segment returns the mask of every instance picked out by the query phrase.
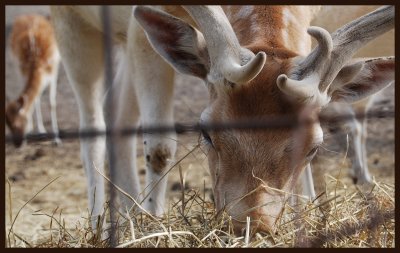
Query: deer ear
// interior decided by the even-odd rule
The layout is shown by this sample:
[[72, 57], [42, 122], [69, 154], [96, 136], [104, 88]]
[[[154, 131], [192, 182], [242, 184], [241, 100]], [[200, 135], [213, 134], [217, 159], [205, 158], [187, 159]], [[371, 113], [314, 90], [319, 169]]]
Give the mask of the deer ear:
[[137, 20], [144, 30], [153, 48], [158, 53], [179, 72], [196, 76], [204, 79], [209, 71], [209, 59], [207, 47], [202, 33], [183, 21], [166, 13], [150, 7], [139, 6], [134, 9], [134, 15]]
[[328, 92], [331, 96], [331, 101], [351, 103], [356, 102], [369, 96], [374, 94], [388, 86], [394, 81], [395, 62], [393, 57], [388, 57], [386, 58], [362, 59], [356, 59], [353, 63], [343, 67], [331, 85]]

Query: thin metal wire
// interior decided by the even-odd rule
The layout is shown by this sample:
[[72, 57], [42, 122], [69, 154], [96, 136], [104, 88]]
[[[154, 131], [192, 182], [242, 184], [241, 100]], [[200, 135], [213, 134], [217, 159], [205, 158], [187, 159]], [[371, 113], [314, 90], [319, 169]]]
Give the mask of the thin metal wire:
[[[22, 138], [30, 142], [42, 142], [52, 140], [58, 135], [60, 139], [82, 139], [106, 136], [107, 140], [107, 148], [110, 173], [110, 178], [112, 182], [116, 182], [115, 160], [116, 156], [114, 146], [114, 137], [136, 135], [146, 133], [161, 133], [174, 132], [178, 134], [183, 134], [189, 132], [214, 131], [241, 130], [259, 130], [283, 128], [297, 128], [303, 126], [296, 115], [287, 115], [256, 119], [248, 119], [240, 121], [236, 121], [204, 124], [205, 123], [194, 123], [188, 124], [176, 123], [173, 125], [157, 125], [135, 128], [115, 129], [112, 123], [115, 122], [114, 117], [114, 107], [112, 83], [113, 83], [112, 44], [112, 31], [109, 6], [102, 6], [101, 11], [102, 18], [105, 67], [104, 76], [104, 90], [107, 91], [106, 96], [106, 101], [107, 115], [106, 119], [108, 123], [106, 131], [101, 131], [89, 129], [83, 130], [74, 130], [70, 131], [60, 130], [59, 133], [29, 134]], [[316, 121], [328, 124], [337, 124], [354, 118], [358, 119], [371, 118], [394, 118], [394, 111], [374, 111], [374, 112], [351, 114], [344, 114], [332, 116], [328, 116], [320, 115]], [[117, 223], [115, 205], [117, 191], [112, 187], [110, 187], [110, 200], [111, 204], [110, 213], [111, 230], [110, 235], [110, 246], [115, 248], [118, 244]], [[301, 135], [294, 135], [298, 143], [305, 142]], [[12, 142], [14, 137], [7, 135], [5, 141], [8, 143]], [[296, 160], [298, 149], [292, 154], [294, 162]], [[305, 124], [310, 124], [310, 121]]]
[[[190, 132], [213, 131], [240, 130], [257, 130], [283, 128], [291, 128], [298, 127], [299, 123], [296, 116], [292, 115], [287, 115], [283, 116], [269, 116], [264, 118], [225, 122], [213, 123], [176, 123], [173, 125], [151, 125], [143, 127], [138, 127], [118, 129], [108, 129], [105, 131], [101, 131], [92, 129], [78, 130], [59, 130], [59, 138], [64, 140], [67, 139], [81, 139], [94, 138], [100, 136], [105, 136], [109, 137], [114, 136], [124, 136], [137, 135], [145, 133], [163, 133], [174, 132], [178, 134], [182, 134]], [[317, 121], [323, 124], [338, 124], [355, 118], [360, 120], [366, 118], [370, 119], [377, 118], [394, 118], [395, 114], [394, 111], [371, 111], [366, 114], [362, 113], [352, 114], [343, 114], [331, 116], [320, 115]], [[47, 133], [41, 133], [27, 134], [23, 139], [33, 143], [54, 140], [55, 134], [51, 132]], [[5, 139], [5, 143], [12, 143], [14, 137], [8, 134]]]

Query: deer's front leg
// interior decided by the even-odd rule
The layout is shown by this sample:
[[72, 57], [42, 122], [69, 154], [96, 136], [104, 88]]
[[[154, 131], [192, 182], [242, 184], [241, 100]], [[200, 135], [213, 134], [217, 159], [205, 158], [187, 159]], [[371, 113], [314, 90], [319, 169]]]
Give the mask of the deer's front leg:
[[[127, 210], [131, 210], [132, 207], [136, 208], [134, 201], [130, 200], [133, 198], [138, 202], [140, 202], [140, 197], [141, 189], [136, 166], [136, 135], [130, 135], [126, 136], [116, 136], [114, 140], [114, 152], [118, 157], [114, 162], [116, 172], [115, 177], [116, 182], [113, 182], [131, 197], [127, 196], [118, 191], [119, 200], [121, 200], [120, 211], [125, 214]], [[113, 87], [113, 91], [114, 97], [113, 101], [116, 109], [115, 122], [110, 122], [109, 125], [112, 124], [115, 129], [129, 129], [138, 127], [139, 121], [139, 112], [136, 95], [131, 74], [131, 68], [129, 67], [127, 58], [128, 56], [126, 50], [121, 49], [120, 59], [116, 76]]]
[[43, 119], [41, 109], [41, 93], [36, 99], [34, 103], [35, 107], [35, 111], [37, 127], [39, 133], [46, 133], [46, 130], [43, 123]]
[[56, 100], [57, 84], [59, 68], [59, 60], [55, 60], [56, 62], [54, 63], [53, 70], [51, 74], [49, 88], [49, 96], [50, 104], [51, 120], [52, 130], [55, 135], [54, 140], [55, 141], [53, 141], [55, 145], [59, 145], [61, 144], [61, 140], [59, 137], [59, 132], [57, 120], [56, 105]]
[[[104, 93], [102, 80], [103, 72], [103, 55], [102, 34], [88, 25], [77, 15], [66, 7], [59, 6], [51, 8], [52, 14], [52, 18], [59, 47], [66, 73], [75, 95], [79, 109], [80, 125], [81, 130], [91, 129], [100, 131], [105, 130], [105, 123], [103, 113], [103, 108], [102, 98]], [[89, 207], [92, 229], [96, 229], [98, 225], [98, 218], [103, 214], [105, 201], [104, 177], [97, 171], [103, 172], [105, 153], [105, 137], [97, 137], [93, 138], [81, 139], [81, 156], [87, 179], [88, 189]]]
[[314, 200], [316, 196], [313, 179], [311, 167], [311, 164], [309, 163], [303, 172], [301, 176], [302, 184], [303, 194], [309, 197], [311, 199], [309, 200]]
[[[174, 74], [173, 70], [150, 46], [145, 36], [137, 24], [133, 24], [131, 32], [136, 30], [137, 34], [132, 39], [133, 43], [128, 43], [131, 63], [134, 72], [133, 77], [136, 88], [141, 117], [141, 123], [143, 127], [158, 125], [172, 125], [174, 121], [173, 118], [173, 84]], [[161, 179], [169, 166], [176, 150], [176, 133], [157, 134], [148, 132], [144, 134], [144, 150], [147, 170], [146, 177], [146, 183], [144, 192], [147, 197], [144, 201], [145, 208], [153, 214], [160, 215], [164, 212], [165, 197], [167, 182], [167, 176]]]
[[354, 183], [362, 185], [363, 184], [367, 184], [372, 182], [372, 180], [368, 168], [366, 152], [366, 146], [365, 140], [366, 136], [365, 121], [361, 125], [355, 118], [346, 124], [349, 131], [349, 142], [350, 140], [349, 149], [349, 155], [352, 161], [352, 167], [350, 173]]

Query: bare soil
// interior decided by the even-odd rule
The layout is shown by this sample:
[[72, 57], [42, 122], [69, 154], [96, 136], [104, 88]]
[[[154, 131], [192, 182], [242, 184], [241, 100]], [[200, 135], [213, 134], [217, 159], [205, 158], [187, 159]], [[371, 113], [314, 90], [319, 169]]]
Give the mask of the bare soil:
[[[5, 143], [6, 203], [6, 231], [8, 231], [20, 208], [47, 184], [57, 177], [57, 179], [34, 198], [22, 209], [13, 227], [14, 232], [29, 242], [33, 242], [48, 231], [51, 219], [44, 214], [61, 213], [66, 225], [70, 229], [86, 224], [87, 210], [86, 181], [80, 158], [80, 148], [78, 140], [64, 140], [61, 146], [55, 147], [51, 142], [35, 143], [27, 143], [22, 147], [16, 150], [11, 144]], [[368, 163], [370, 171], [377, 181], [381, 181], [394, 185], [394, 119], [389, 119], [369, 120], [367, 145], [368, 157]], [[175, 116], [177, 122], [196, 122], [207, 103], [208, 97], [206, 89], [200, 80], [186, 76], [178, 75], [176, 79], [175, 102]], [[354, 187], [348, 175], [349, 162], [343, 163], [345, 152], [345, 147], [334, 140], [346, 138], [342, 133], [337, 135], [327, 134], [324, 146], [329, 151], [321, 149], [313, 167], [316, 182], [323, 182], [324, 174], [329, 174], [335, 177], [340, 176], [349, 187]], [[57, 92], [57, 108], [59, 127], [64, 130], [78, 129], [78, 110], [73, 93], [69, 85], [63, 68], [61, 67]], [[198, 150], [181, 162], [180, 166], [186, 176], [187, 188], [205, 190], [207, 196], [211, 197], [211, 182], [208, 170], [207, 159], [202, 150]], [[6, 47], [6, 94], [10, 100], [17, 97], [23, 86], [15, 72], [15, 65], [10, 61], [9, 47]], [[47, 6], [6, 6], [6, 25], [11, 24], [14, 17], [19, 14], [33, 12], [47, 14], [49, 11]], [[182, 157], [198, 143], [199, 134], [187, 134], [179, 137], [176, 161]], [[377, 101], [372, 109], [394, 110], [394, 92], [392, 87], [385, 91], [381, 100]], [[180, 195], [180, 181], [178, 167], [172, 170], [169, 177], [168, 198]], [[46, 129], [51, 130], [48, 96], [48, 91], [45, 91], [42, 100], [42, 108]], [[143, 184], [145, 172], [143, 153], [139, 144], [138, 157], [138, 168]], [[323, 183], [318, 183], [317, 188], [317, 194], [324, 190]], [[5, 134], [9, 134], [8, 128]], [[138, 143], [142, 143], [138, 137]]]

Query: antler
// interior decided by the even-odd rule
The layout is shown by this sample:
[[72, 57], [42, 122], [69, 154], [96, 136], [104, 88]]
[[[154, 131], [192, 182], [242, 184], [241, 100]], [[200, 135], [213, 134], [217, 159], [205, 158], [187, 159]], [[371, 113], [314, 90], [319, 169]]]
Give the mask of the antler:
[[325, 93], [334, 79], [342, 68], [360, 48], [370, 41], [388, 31], [394, 27], [394, 6], [384, 6], [349, 23], [340, 28], [330, 35], [327, 31], [322, 28], [316, 27], [310, 27], [307, 32], [318, 41], [318, 45], [313, 50], [305, 59], [301, 61], [291, 74], [289, 79], [286, 75], [279, 76], [277, 82], [280, 89], [286, 93], [298, 96], [304, 96], [304, 90], [299, 87], [301, 81], [312, 77], [313, 80], [317, 76], [319, 80], [318, 88], [321, 93]]
[[209, 52], [211, 64], [211, 69], [215, 69], [221, 73], [228, 81], [239, 84], [248, 82], [258, 75], [265, 63], [266, 59], [266, 54], [263, 52], [258, 52], [256, 56], [250, 51], [241, 47], [232, 27], [225, 14], [220, 6], [183, 6], [192, 17], [197, 24], [204, 35]]

